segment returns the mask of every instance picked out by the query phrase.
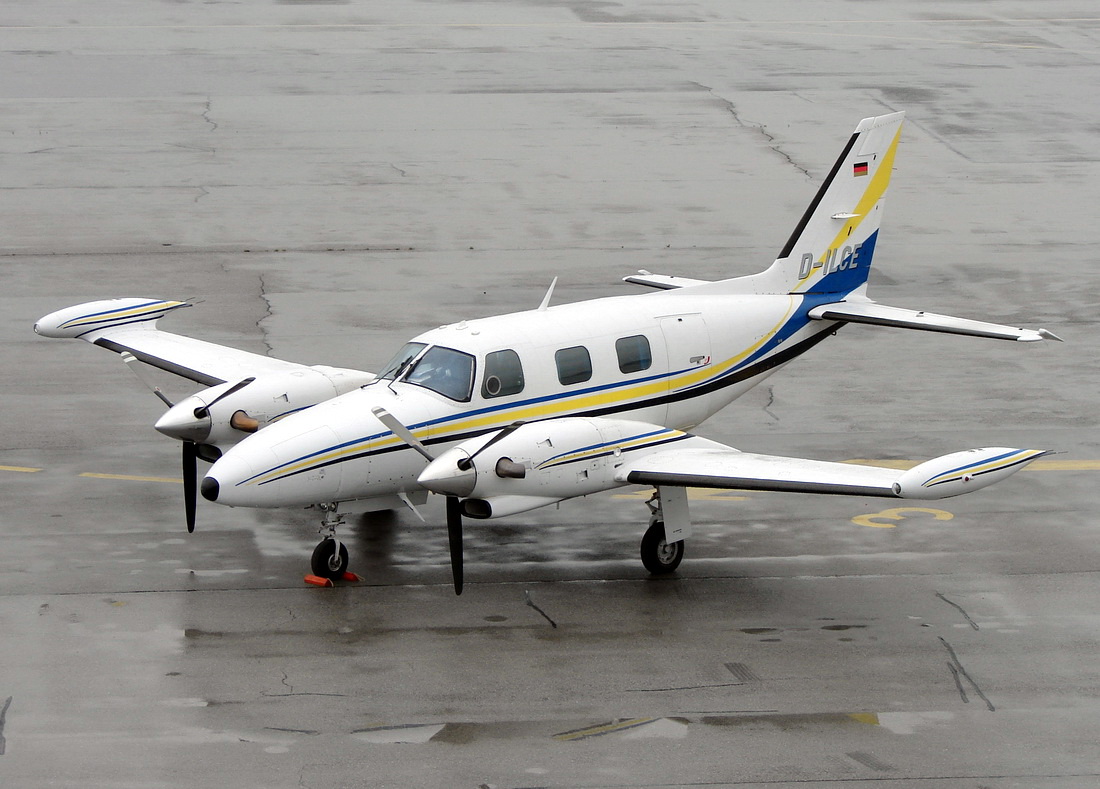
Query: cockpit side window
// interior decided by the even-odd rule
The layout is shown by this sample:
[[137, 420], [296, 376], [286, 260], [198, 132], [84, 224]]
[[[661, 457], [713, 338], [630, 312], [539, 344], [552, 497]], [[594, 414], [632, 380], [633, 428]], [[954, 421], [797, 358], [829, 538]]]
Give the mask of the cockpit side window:
[[398, 377], [405, 372], [404, 368], [427, 346], [424, 343], [412, 342], [406, 344], [391, 360], [378, 375], [378, 378], [383, 379], [392, 380]]
[[501, 397], [516, 394], [522, 391], [524, 387], [524, 379], [522, 367], [519, 356], [514, 350], [507, 349], [487, 354], [485, 361], [485, 371], [481, 391], [482, 397], [487, 398]]
[[474, 357], [462, 352], [440, 346], [433, 346], [417, 359], [411, 370], [402, 378], [405, 382], [424, 387], [457, 401], [468, 401], [471, 397], [474, 368]]

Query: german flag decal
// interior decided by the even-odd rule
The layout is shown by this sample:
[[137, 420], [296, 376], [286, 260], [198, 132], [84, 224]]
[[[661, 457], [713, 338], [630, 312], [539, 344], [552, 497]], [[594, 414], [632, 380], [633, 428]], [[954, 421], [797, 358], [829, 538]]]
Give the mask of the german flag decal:
[[857, 162], [853, 164], [853, 176], [864, 176], [868, 175], [869, 167], [868, 162], [864, 161], [865, 162]]

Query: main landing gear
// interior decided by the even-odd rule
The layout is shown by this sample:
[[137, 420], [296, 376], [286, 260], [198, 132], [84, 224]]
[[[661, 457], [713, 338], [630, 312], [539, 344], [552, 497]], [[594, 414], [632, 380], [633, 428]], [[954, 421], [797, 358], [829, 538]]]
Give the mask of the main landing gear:
[[[687, 516], [686, 493], [681, 489], [674, 489], [676, 494], [666, 488], [663, 493], [659, 488], [645, 504], [650, 511], [650, 524], [641, 541], [640, 552], [642, 563], [652, 575], [663, 575], [672, 573], [679, 567], [684, 555], [685, 537], [689, 527]], [[669, 515], [678, 521], [674, 533], [681, 538], [669, 543], [666, 527], [665, 508], [670, 510]]]
[[359, 580], [358, 576], [348, 571], [349, 556], [347, 548], [336, 536], [337, 527], [343, 525], [344, 519], [337, 511], [336, 504], [321, 504], [324, 515], [320, 531], [324, 536], [313, 551], [311, 562], [312, 575], [306, 576], [306, 582], [317, 586], [331, 586], [337, 580]]

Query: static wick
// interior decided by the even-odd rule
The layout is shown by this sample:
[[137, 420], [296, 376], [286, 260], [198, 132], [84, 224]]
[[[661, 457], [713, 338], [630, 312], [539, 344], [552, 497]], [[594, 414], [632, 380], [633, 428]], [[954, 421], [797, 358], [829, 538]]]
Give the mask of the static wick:
[[529, 590], [525, 590], [525, 604], [531, 607], [541, 615], [556, 629], [557, 625], [555, 621], [548, 616], [540, 607], [533, 602]]

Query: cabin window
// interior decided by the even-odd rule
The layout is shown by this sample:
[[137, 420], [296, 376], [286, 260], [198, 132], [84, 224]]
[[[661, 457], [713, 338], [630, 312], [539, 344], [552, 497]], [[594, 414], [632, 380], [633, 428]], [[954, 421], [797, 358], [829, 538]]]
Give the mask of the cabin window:
[[648, 369], [652, 363], [652, 356], [649, 342], [646, 336], [642, 335], [629, 336], [616, 340], [616, 350], [619, 368], [622, 373], [632, 373]]
[[474, 372], [474, 357], [462, 352], [435, 345], [420, 356], [402, 380], [409, 383], [424, 387], [457, 401], [468, 401], [471, 395]]
[[592, 368], [590, 356], [588, 350], [582, 346], [577, 346], [558, 350], [555, 354], [555, 358], [559, 382], [564, 385], [574, 384], [588, 381], [592, 376]]
[[481, 391], [482, 397], [487, 398], [501, 397], [516, 394], [522, 391], [524, 387], [524, 380], [521, 362], [517, 353], [513, 350], [508, 349], [487, 354], [485, 362], [485, 372]]

